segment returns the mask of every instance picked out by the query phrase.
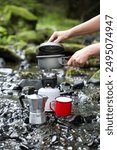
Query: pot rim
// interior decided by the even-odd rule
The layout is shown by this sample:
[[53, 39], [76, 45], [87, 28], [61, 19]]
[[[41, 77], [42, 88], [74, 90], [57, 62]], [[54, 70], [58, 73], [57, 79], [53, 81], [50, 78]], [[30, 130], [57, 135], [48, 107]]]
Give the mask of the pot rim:
[[43, 55], [41, 56], [36, 56], [36, 58], [49, 58], [60, 57], [64, 57], [66, 55]]
[[46, 46], [54, 46], [63, 47], [62, 44], [53, 42], [45, 42], [41, 44], [40, 44], [39, 48]]

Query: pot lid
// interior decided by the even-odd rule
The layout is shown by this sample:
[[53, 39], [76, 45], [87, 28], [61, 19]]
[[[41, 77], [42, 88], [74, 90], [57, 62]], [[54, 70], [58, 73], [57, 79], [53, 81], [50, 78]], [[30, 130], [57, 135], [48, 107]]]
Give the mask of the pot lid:
[[52, 42], [44, 42], [46, 43], [42, 43], [39, 47], [39, 55], [48, 55], [59, 54], [63, 54], [64, 52], [64, 48], [61, 44]]

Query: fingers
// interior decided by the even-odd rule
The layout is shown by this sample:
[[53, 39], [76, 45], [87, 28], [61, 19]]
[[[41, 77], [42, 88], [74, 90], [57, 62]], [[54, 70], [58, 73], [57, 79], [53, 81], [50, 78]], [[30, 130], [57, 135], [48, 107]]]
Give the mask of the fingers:
[[49, 39], [48, 42], [54, 42], [57, 37], [56, 32], [54, 32]]
[[87, 57], [79, 55], [75, 56], [77, 55], [73, 55], [69, 60], [67, 63], [69, 66], [78, 67], [79, 66], [83, 66], [86, 61], [87, 61]]
[[62, 38], [58, 37], [52, 42], [58, 43], [62, 40], [60, 39]]
[[51, 42], [59, 43], [60, 42], [65, 39], [65, 32], [63, 31], [58, 31], [54, 32], [51, 36], [48, 41]]

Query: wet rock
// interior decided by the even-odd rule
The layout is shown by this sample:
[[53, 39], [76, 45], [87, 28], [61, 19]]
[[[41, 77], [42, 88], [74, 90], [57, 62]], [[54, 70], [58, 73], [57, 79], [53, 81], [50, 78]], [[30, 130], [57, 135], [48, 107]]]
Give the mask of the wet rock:
[[21, 150], [29, 150], [29, 147], [27, 145], [21, 144], [20, 147]]
[[30, 68], [30, 65], [27, 60], [25, 60], [21, 62], [20, 66], [20, 70], [25, 70]]
[[6, 64], [4, 59], [2, 58], [0, 58], [0, 68], [6, 67], [5, 66]]
[[68, 120], [69, 122], [75, 125], [78, 125], [84, 123], [84, 118], [82, 116], [78, 115], [74, 115], [71, 119]]
[[74, 147], [71, 146], [67, 147], [67, 150], [73, 150], [73, 148]]
[[19, 84], [19, 86], [23, 88], [24, 87], [28, 86], [32, 86], [36, 89], [38, 89], [42, 87], [42, 85], [41, 80], [37, 79], [22, 79]]
[[35, 92], [35, 88], [32, 86], [25, 86], [24, 88], [23, 86], [22, 92], [27, 95], [34, 94]]
[[7, 48], [9, 47], [5, 46], [0, 45], [0, 53], [1, 51], [0, 56], [7, 62], [14, 62], [15, 63], [20, 61], [20, 58], [12, 48]]
[[10, 68], [0, 68], [0, 73], [6, 75], [12, 74], [13, 70]]
[[82, 89], [84, 85], [84, 81], [82, 80], [76, 80], [73, 85], [72, 88], [74, 90], [78, 89]]
[[100, 80], [96, 79], [92, 77], [92, 78], [89, 79], [87, 83], [89, 83], [87, 84], [91, 83], [95, 85], [100, 85]]
[[63, 81], [60, 85], [60, 91], [62, 92], [65, 91], [63, 92], [68, 91], [72, 88], [71, 87], [70, 83], [64, 82]]

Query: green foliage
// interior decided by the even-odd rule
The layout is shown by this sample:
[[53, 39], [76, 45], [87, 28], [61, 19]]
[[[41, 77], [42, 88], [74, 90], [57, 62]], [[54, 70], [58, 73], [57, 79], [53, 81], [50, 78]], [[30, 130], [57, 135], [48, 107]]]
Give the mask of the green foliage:
[[7, 31], [6, 28], [5, 28], [1, 26], [0, 27], [0, 38], [3, 36], [7, 35]]
[[64, 30], [72, 27], [80, 23], [79, 22], [79, 21], [66, 18], [60, 14], [56, 12], [52, 12], [50, 13], [48, 12], [47, 14], [39, 19], [39, 21], [36, 26], [36, 30], [40, 29], [40, 28], [44, 29], [45, 28], [49, 28], [53, 30], [53, 31], [60, 30]]
[[11, 20], [12, 15], [20, 16], [21, 17], [27, 20], [37, 20], [38, 18], [36, 16], [26, 9], [25, 8], [12, 5], [6, 5], [3, 10], [1, 17], [0, 15], [0, 20], [1, 20], [7, 23]]

